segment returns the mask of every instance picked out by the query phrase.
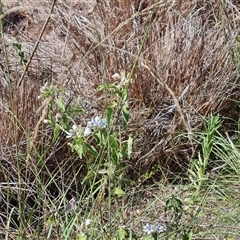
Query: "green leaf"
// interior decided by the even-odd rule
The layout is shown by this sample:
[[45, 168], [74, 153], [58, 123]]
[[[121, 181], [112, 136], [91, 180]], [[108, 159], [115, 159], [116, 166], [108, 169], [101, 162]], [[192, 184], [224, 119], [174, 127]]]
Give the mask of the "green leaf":
[[128, 98], [128, 91], [126, 87], [124, 87], [126, 86], [122, 87], [120, 92], [120, 96], [123, 102], [127, 102]]
[[98, 146], [101, 147], [105, 146], [106, 142], [106, 139], [104, 135], [101, 130], [97, 132], [94, 134], [94, 137], [97, 142]]
[[191, 239], [189, 235], [185, 233], [184, 235], [183, 233], [182, 240], [190, 240]]
[[82, 233], [81, 233], [77, 235], [76, 239], [79, 240], [87, 240], [87, 235], [86, 235]]
[[130, 160], [131, 157], [133, 145], [133, 139], [132, 135], [129, 135], [128, 142], [127, 141], [128, 147], [128, 157]]
[[82, 182], [82, 184], [83, 184], [93, 177], [95, 175], [94, 171], [90, 170], [87, 172], [87, 174], [84, 178]]
[[118, 196], [119, 197], [121, 197], [125, 195], [125, 192], [121, 189], [117, 187], [114, 189], [114, 194]]
[[129, 121], [129, 107], [127, 103], [126, 102], [122, 109], [123, 123], [123, 128], [124, 130], [127, 126]]
[[144, 235], [143, 240], [151, 240], [152, 239], [151, 236], [147, 236], [149, 235], [145, 236]]
[[72, 108], [70, 108], [68, 112], [71, 114], [81, 113], [86, 112], [84, 109]]
[[64, 114], [63, 112], [62, 117], [62, 125], [63, 123], [62, 127], [65, 129], [68, 129], [69, 127], [69, 120], [67, 114]]
[[171, 209], [173, 209], [175, 213], [178, 213], [183, 210], [183, 204], [181, 200], [173, 195], [172, 196], [172, 197], [166, 201], [166, 203], [164, 211], [166, 212]]
[[111, 84], [103, 84], [101, 85], [97, 88], [99, 91], [107, 89], [111, 89], [117, 91], [117, 87], [115, 85]]
[[101, 175], [106, 174], [109, 172], [105, 169], [100, 169], [98, 172], [98, 174], [103, 174]]
[[55, 125], [53, 138], [53, 142], [55, 142], [59, 134], [60, 130], [61, 130], [59, 125]]
[[78, 153], [79, 157], [82, 159], [83, 153], [83, 146], [80, 144], [76, 144], [74, 145], [73, 146], [74, 150]]
[[49, 217], [46, 223], [46, 227], [48, 227], [52, 225], [52, 224], [56, 222], [55, 215], [54, 217], [53, 215]]
[[107, 127], [109, 130], [110, 126], [110, 123], [113, 112], [113, 108], [112, 107], [108, 107], [107, 110], [107, 114], [106, 118], [107, 122]]
[[115, 148], [113, 149], [117, 149], [118, 146], [117, 145], [116, 137], [113, 135], [109, 135], [109, 146], [111, 149]]
[[86, 142], [85, 141], [84, 145], [86, 149], [87, 149], [89, 154], [92, 156], [97, 157], [98, 153], [97, 149], [92, 145]]
[[117, 230], [117, 239], [120, 240], [124, 240], [125, 239], [126, 231], [122, 228], [121, 228]]
[[157, 232], [153, 232], [155, 233], [152, 233], [152, 236], [154, 240], [157, 240], [158, 239], [157, 236], [158, 235]]
[[19, 42], [15, 39], [13, 43], [13, 45], [20, 59], [20, 64], [21, 66], [25, 66], [27, 62], [27, 58], [26, 60], [23, 50], [22, 52], [22, 46], [20, 42]]
[[61, 111], [65, 112], [65, 106], [63, 102], [62, 96], [58, 98], [55, 100], [55, 102]]

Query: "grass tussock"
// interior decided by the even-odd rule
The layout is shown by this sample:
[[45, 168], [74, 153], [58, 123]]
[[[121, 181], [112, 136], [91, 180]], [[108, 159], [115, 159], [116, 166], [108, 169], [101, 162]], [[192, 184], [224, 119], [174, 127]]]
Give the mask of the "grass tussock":
[[[142, 213], [131, 212], [133, 216], [127, 217], [129, 209], [126, 199], [133, 197], [134, 207], [141, 204], [134, 197], [141, 195], [140, 183], [154, 176], [167, 178], [180, 173], [191, 176], [188, 180], [193, 184], [193, 193], [191, 202], [184, 187], [178, 191], [173, 187], [172, 193], [179, 196], [173, 199], [168, 195], [161, 201], [157, 198], [152, 203], [158, 202], [157, 214], [164, 215], [163, 206], [166, 201], [165, 215], [169, 209], [172, 217], [166, 216], [164, 231], [172, 232], [165, 239], [174, 239], [179, 234], [183, 237], [200, 229], [208, 236], [207, 228], [203, 223], [207, 217], [200, 211], [191, 208], [194, 204], [208, 208], [206, 201], [211, 197], [209, 193], [212, 188], [205, 185], [205, 175], [211, 162], [211, 168], [222, 166], [222, 161], [215, 165], [210, 160], [214, 151], [214, 159], [225, 159], [226, 165], [238, 175], [239, 171], [236, 161], [238, 154], [229, 135], [227, 138], [219, 133], [220, 124], [216, 118], [211, 125], [203, 124], [210, 114], [215, 115], [219, 114], [226, 119], [226, 126], [237, 129], [239, 92], [239, 26], [238, 7], [231, 1], [181, 1], [126, 0], [102, 1], [64, 1], [60, 0], [52, 3], [52, 10], [49, 1], [32, 1], [19, 7], [4, 2], [1, 24], [1, 34], [0, 109], [1, 118], [0, 133], [1, 158], [0, 169], [1, 192], [4, 197], [2, 211], [6, 217], [0, 218], [5, 229], [18, 229], [18, 235], [27, 238], [37, 235], [46, 237], [56, 236], [60, 239], [71, 239], [85, 228], [76, 217], [63, 221], [62, 205], [67, 205], [71, 211], [77, 209], [66, 201], [78, 195], [84, 209], [81, 213], [81, 221], [89, 216], [99, 218], [96, 229], [102, 228], [121, 219], [122, 224], [131, 225], [131, 231], [139, 232]], [[99, 127], [96, 134], [84, 140], [86, 127], [90, 120]], [[182, 229], [177, 229], [180, 219], [177, 214], [183, 213], [182, 203], [190, 205], [181, 223]], [[121, 202], [111, 198], [113, 192], [118, 196], [122, 194], [127, 198]], [[227, 196], [225, 192], [214, 186], [214, 190], [219, 198]], [[108, 233], [101, 239], [113, 239], [113, 231], [121, 231], [115, 228]], [[201, 134], [195, 137], [195, 132], [206, 131], [208, 138]], [[14, 231], [10, 230], [6, 236], [13, 238]], [[124, 188], [131, 189], [130, 193], [120, 192]], [[89, 239], [97, 239], [94, 230]], [[119, 215], [113, 217], [110, 211], [117, 211]], [[151, 204], [147, 207], [152, 214], [154, 210]], [[212, 211], [208, 218], [216, 220]], [[218, 179], [214, 178], [210, 184], [214, 185]], [[194, 215], [191, 223], [187, 225], [189, 218]], [[227, 148], [231, 150], [232, 155], [225, 152]], [[213, 132], [217, 134], [219, 138], [213, 138]], [[125, 207], [121, 213], [119, 204]], [[135, 226], [133, 218], [139, 219]], [[101, 124], [107, 129], [104, 134]], [[195, 228], [196, 222], [199, 223], [199, 229]], [[186, 202], [178, 199], [187, 198]], [[202, 192], [204, 197], [198, 199]], [[107, 196], [108, 203], [103, 202]], [[215, 146], [213, 139], [218, 140]]]

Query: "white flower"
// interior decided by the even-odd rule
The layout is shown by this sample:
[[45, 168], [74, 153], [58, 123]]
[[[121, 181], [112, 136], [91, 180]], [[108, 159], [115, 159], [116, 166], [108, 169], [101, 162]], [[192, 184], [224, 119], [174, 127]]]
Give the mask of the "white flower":
[[90, 135], [91, 132], [91, 128], [90, 127], [86, 127], [84, 130], [83, 134], [85, 137], [89, 135]]
[[45, 92], [48, 86], [48, 82], [46, 82], [40, 89], [41, 94], [42, 93]]
[[93, 120], [92, 118], [93, 125], [98, 125], [101, 120], [102, 119], [98, 116], [96, 116]]
[[69, 132], [66, 132], [67, 136], [66, 134], [66, 138], [72, 138], [73, 134], [70, 130]]
[[68, 131], [70, 132], [65, 131], [67, 135], [66, 137], [68, 138], [72, 138], [73, 136], [80, 137], [82, 133], [81, 126], [78, 126], [74, 124], [73, 126], [72, 124], [72, 128]]
[[72, 126], [73, 131], [77, 131], [78, 129], [79, 128], [75, 125]]
[[91, 129], [95, 127], [105, 128], [106, 126], [106, 118], [101, 118], [98, 116], [95, 117], [91, 119], [92, 120], [87, 122], [87, 126], [84, 130], [84, 131], [83, 135], [86, 136], [87, 136], [91, 133]]
[[87, 123], [87, 127], [90, 127], [88, 128], [92, 127], [92, 121], [88, 121]]
[[79, 230], [82, 231], [90, 226], [92, 222], [92, 220], [88, 219], [86, 219], [85, 222], [80, 225]]
[[118, 73], [114, 73], [116, 74], [112, 75], [112, 78], [115, 80], [120, 80], [121, 78], [120, 74]]
[[91, 126], [99, 126], [101, 120], [99, 116], [95, 116], [97, 117], [91, 119]]
[[92, 220], [90, 219], [86, 219], [85, 222], [85, 226], [88, 227], [92, 222]]
[[43, 123], [46, 124], [50, 123], [50, 120], [46, 119], [45, 120], [44, 118]]

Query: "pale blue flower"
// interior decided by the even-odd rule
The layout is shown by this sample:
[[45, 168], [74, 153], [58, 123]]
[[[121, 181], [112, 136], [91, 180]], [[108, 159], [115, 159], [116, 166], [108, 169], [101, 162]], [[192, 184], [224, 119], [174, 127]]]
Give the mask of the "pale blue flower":
[[92, 120], [87, 122], [87, 126], [84, 130], [83, 135], [86, 136], [90, 135], [91, 133], [92, 128], [98, 127], [101, 128], [105, 128], [106, 126], [106, 118], [101, 118], [98, 116], [95, 117], [91, 119]]
[[100, 124], [101, 118], [99, 116], [95, 116], [97, 117], [91, 119], [92, 125], [93, 126], [99, 126]]
[[106, 126], [106, 118], [102, 118], [100, 122], [100, 126], [101, 128], [105, 128]]
[[101, 118], [98, 116], [95, 117], [91, 119], [92, 120], [87, 122], [87, 126], [84, 129], [79, 126], [75, 125], [73, 125], [69, 132], [68, 132], [64, 130], [66, 133], [66, 138], [80, 137], [83, 135], [85, 137], [89, 136], [94, 128], [97, 127], [101, 128], [105, 128], [106, 126], [106, 118]]
[[155, 232], [153, 226], [149, 224], [147, 224], [143, 227], [143, 231], [147, 233], [148, 235], [154, 232]]
[[95, 116], [97, 117], [92, 118], [91, 121], [90, 120], [87, 124], [88, 127], [98, 127], [105, 128], [106, 126], [106, 119], [104, 118], [100, 118], [99, 116]]
[[164, 230], [163, 226], [159, 225], [158, 225], [156, 226], [155, 227], [155, 231], [158, 233], [163, 233], [164, 231]]
[[148, 235], [155, 232], [158, 233], [163, 233], [164, 231], [163, 225], [162, 227], [159, 223], [159, 225], [153, 225], [147, 224], [143, 227], [143, 231], [147, 233]]

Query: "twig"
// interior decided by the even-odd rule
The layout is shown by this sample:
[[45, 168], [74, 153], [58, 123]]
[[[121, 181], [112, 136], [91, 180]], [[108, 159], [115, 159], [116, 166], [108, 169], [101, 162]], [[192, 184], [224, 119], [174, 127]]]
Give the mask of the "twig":
[[192, 137], [192, 131], [190, 126], [186, 121], [179, 103], [180, 100], [181, 102], [184, 98], [185, 93], [188, 91], [189, 86], [186, 87], [181, 95], [179, 99], [177, 99], [174, 93], [168, 85], [164, 81], [158, 74], [152, 71], [149, 66], [145, 64], [142, 61], [141, 65], [150, 72], [151, 75], [156, 79], [159, 84], [167, 90], [172, 97], [174, 102], [174, 107], [173, 111], [176, 108], [184, 125], [188, 133], [188, 137], [190, 142], [191, 143], [193, 152], [194, 152]]
[[18, 82], [17, 85], [17, 89], [21, 84], [23, 79], [28, 69], [34, 55], [34, 54], [36, 51], [40, 42], [47, 25], [49, 20], [54, 7], [57, 0], [53, 0], [50, 11], [49, 12], [48, 16], [44, 24], [40, 34], [38, 38], [36, 43], [35, 44], [32, 52], [28, 62], [27, 63], [23, 73], [22, 73], [21, 77]]
[[[157, 115], [153, 120], [160, 119], [175, 111], [177, 107], [177, 105], [175, 104], [173, 105], [168, 108], [169, 110], [161, 115], [162, 112], [160, 111]], [[178, 99], [178, 101], [179, 103], [184, 100], [185, 95], [187, 92], [189, 88], [189, 84], [188, 84], [181, 95]]]

